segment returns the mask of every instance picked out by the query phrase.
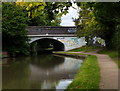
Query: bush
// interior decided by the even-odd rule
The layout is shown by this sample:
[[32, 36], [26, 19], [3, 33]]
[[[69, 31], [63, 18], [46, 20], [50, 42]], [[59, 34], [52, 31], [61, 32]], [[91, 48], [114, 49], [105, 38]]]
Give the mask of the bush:
[[2, 36], [3, 50], [7, 51], [11, 54], [13, 55], [20, 54], [26, 54], [28, 52], [29, 46], [28, 42], [27, 31], [25, 29], [27, 25], [26, 24], [28, 20], [25, 10], [21, 7], [16, 5], [15, 3], [2, 3], [2, 12], [3, 10], [2, 15]]
[[114, 48], [118, 51], [118, 55], [120, 58], [120, 38], [119, 40], [120, 36], [120, 31], [117, 31], [114, 36], [112, 42], [113, 40], [113, 44]]

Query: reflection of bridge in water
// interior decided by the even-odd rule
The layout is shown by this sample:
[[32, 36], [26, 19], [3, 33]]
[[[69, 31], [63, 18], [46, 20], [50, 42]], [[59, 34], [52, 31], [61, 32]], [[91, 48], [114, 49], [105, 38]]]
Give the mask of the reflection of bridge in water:
[[[27, 26], [28, 33], [28, 37], [29, 35], [30, 41], [28, 42], [33, 43], [39, 43], [37, 44], [41, 45], [46, 41], [48, 42], [45, 42], [49, 44], [49, 46], [52, 45], [54, 50], [56, 51], [69, 50], [75, 48], [80, 47], [84, 45], [85, 45], [85, 41], [84, 37], [78, 38], [77, 39], [76, 32], [76, 27], [58, 27], [44, 26], [46, 27], [40, 26], [29, 26], [28, 28]], [[46, 45], [45, 43], [44, 45]], [[47, 46], [46, 48], [48, 48]]]
[[[45, 68], [46, 67], [42, 67], [46, 65], [40, 66], [43, 64], [37, 63], [41, 61], [39, 60], [37, 60], [36, 63], [33, 64], [33, 62], [30, 66], [31, 74], [31, 76], [30, 76], [32, 80], [36, 80], [36, 81], [40, 80], [38, 81], [45, 80], [51, 80], [49, 79], [53, 80], [68, 79], [74, 79], [74, 75], [75, 75], [82, 64], [80, 64], [84, 61], [79, 59], [67, 58], [67, 57], [63, 59], [62, 58], [64, 57], [57, 57], [53, 56], [56, 58], [60, 58], [57, 60], [52, 59], [50, 60], [52, 65], [52, 62], [54, 65], [49, 67], [50, 62], [47, 62], [47, 59], [46, 62], [47, 67]], [[57, 63], [58, 61], [62, 61], [61, 63], [59, 62], [59, 64]], [[56, 63], [55, 65], [53, 62], [57, 62]]]

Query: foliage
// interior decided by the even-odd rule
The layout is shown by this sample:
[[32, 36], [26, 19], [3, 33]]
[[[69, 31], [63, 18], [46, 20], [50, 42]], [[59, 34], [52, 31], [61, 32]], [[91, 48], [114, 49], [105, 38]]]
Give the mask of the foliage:
[[2, 31], [3, 37], [2, 35], [3, 45], [3, 50], [7, 51], [13, 54], [27, 54], [28, 52], [28, 40], [27, 33], [25, 29], [26, 27], [26, 23], [28, 20], [28, 18], [26, 16], [25, 11], [24, 13], [25, 10], [19, 6], [18, 6], [14, 3], [2, 3]]
[[113, 42], [113, 46], [115, 46], [118, 52], [118, 56], [120, 57], [120, 38], [119, 40], [120, 36], [120, 28], [114, 35], [112, 40]]
[[16, 2], [16, 4], [26, 8], [27, 13], [28, 11], [28, 17], [32, 20], [27, 24], [31, 25], [42, 26], [60, 26], [61, 18], [61, 17], [63, 14], [67, 14], [68, 12], [68, 10], [71, 5], [71, 3], [69, 2], [63, 2], [65, 3], [61, 2]]
[[46, 14], [47, 13], [43, 13], [43, 15], [37, 16], [33, 18], [31, 18], [28, 24], [30, 26], [60, 26], [61, 20], [60, 18], [56, 16], [54, 20], [51, 21]]
[[21, 54], [27, 53], [28, 47], [29, 47], [28, 43], [28, 39], [26, 30], [25, 30], [27, 23], [28, 25], [37, 26], [60, 26], [61, 18], [62, 15], [67, 13], [69, 8], [71, 5], [71, 3], [69, 2], [62, 3], [60, 2], [13, 2], [9, 3], [4, 3], [2, 4], [3, 14], [2, 23], [3, 41], [3, 49], [10, 52], [10, 53], [14, 54], [18, 53], [17, 54], [23, 53]]
[[[108, 2], [104, 3], [100, 2], [87, 2], [83, 3], [78, 3], [76, 4], [80, 5], [81, 10], [80, 11], [79, 19], [77, 19], [78, 21], [76, 21], [77, 23], [76, 24], [78, 27], [78, 36], [92, 37], [97, 36], [102, 38], [105, 39], [106, 43], [106, 47], [109, 48], [117, 48], [114, 46], [119, 46], [117, 45], [113, 45], [114, 41], [113, 39], [115, 36], [119, 36], [116, 34], [118, 30], [119, 31], [120, 31], [119, 27], [120, 21], [120, 16], [119, 18], [120, 12], [120, 3], [114, 2]], [[78, 22], [79, 21], [80, 21], [82, 22]], [[120, 41], [119, 44], [120, 46]]]
[[97, 57], [95, 56], [89, 55], [91, 56], [87, 56], [87, 57], [80, 68], [80, 71], [79, 69], [77, 76], [76, 74], [75, 78], [72, 83], [68, 86], [67, 90], [69, 91], [73, 91], [74, 89], [78, 90], [77, 89], [81, 90], [79, 89], [99, 89], [100, 77], [100, 69], [98, 64]]
[[40, 3], [36, 2], [16, 2], [16, 4], [21, 6], [25, 8], [28, 14], [28, 16], [33, 18], [34, 17], [38, 16], [40, 11], [44, 10], [44, 8], [46, 5], [46, 3], [44, 2], [38, 2]]
[[78, 52], [82, 51], [86, 52], [94, 50], [101, 48], [102, 47], [94, 46], [83, 46], [78, 48], [77, 48], [67, 51], [70, 52]]

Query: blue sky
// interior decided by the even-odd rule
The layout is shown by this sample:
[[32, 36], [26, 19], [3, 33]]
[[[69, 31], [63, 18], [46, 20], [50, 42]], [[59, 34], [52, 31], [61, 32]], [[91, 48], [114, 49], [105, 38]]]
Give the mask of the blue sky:
[[[63, 26], [75, 26], [73, 21], [72, 18], [73, 17], [74, 18], [78, 18], [78, 15], [77, 10], [71, 7], [69, 9], [69, 13], [65, 15], [64, 14], [61, 18], [62, 21], [60, 25]], [[71, 5], [76, 8], [77, 8], [77, 5], [73, 4]]]

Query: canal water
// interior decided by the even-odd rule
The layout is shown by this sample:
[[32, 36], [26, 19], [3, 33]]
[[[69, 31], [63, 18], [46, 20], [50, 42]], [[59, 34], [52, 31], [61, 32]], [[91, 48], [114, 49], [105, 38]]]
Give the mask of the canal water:
[[2, 85], [3, 89], [52, 89], [56, 90], [61, 89], [66, 89], [69, 84], [73, 81], [75, 75], [82, 64], [83, 60], [81, 59], [76, 59], [67, 57], [59, 56], [51, 54], [44, 54], [40, 55], [27, 57], [23, 57], [10, 59], [3, 59], [2, 76]]

